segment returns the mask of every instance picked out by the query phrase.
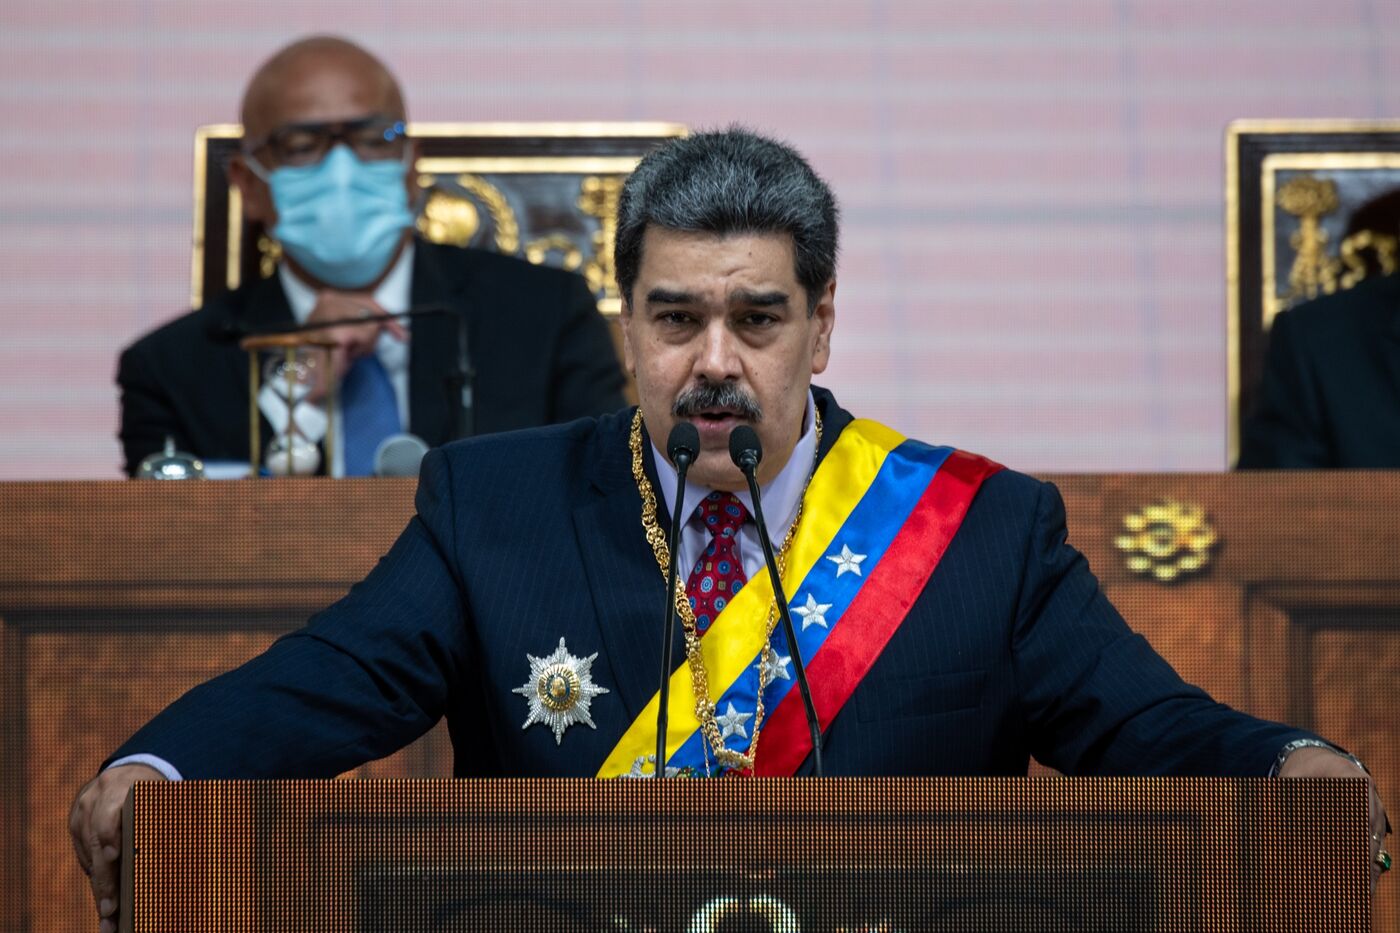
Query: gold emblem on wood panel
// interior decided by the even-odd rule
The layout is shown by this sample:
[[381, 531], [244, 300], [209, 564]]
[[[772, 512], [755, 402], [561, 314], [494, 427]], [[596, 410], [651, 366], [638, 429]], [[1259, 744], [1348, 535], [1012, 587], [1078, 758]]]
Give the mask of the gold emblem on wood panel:
[[1299, 219], [1299, 228], [1290, 237], [1294, 258], [1289, 275], [1289, 291], [1283, 296], [1286, 301], [1315, 298], [1320, 292], [1336, 290], [1336, 261], [1329, 258], [1326, 249], [1327, 232], [1322, 227], [1320, 219], [1336, 210], [1339, 204], [1335, 182], [1310, 175], [1301, 175], [1289, 181], [1278, 190], [1277, 204], [1283, 210]]
[[[553, 234], [531, 240], [525, 244], [524, 255], [529, 262], [538, 265], [544, 264], [550, 253], [558, 253], [560, 257], [561, 267], [569, 271], [578, 271], [583, 262], [583, 252], [569, 236], [562, 234]], [[590, 287], [596, 290], [590, 280]]]
[[604, 302], [616, 302], [621, 299], [615, 276], [614, 251], [617, 221], [617, 207], [625, 176], [587, 176], [581, 180], [578, 205], [584, 214], [599, 220], [599, 228], [593, 235], [594, 254], [583, 266], [582, 271], [590, 289], [596, 293], [602, 289]]
[[[418, 219], [417, 228], [427, 240], [440, 244], [467, 246], [480, 228], [480, 212], [471, 199], [435, 186], [437, 181], [433, 175], [419, 176], [418, 185], [430, 192]], [[478, 175], [463, 172], [452, 181], [481, 202], [491, 217], [493, 228], [493, 237], [497, 250], [510, 256], [518, 251], [520, 243], [519, 220], [501, 190]]]
[[429, 241], [440, 244], [461, 245], [467, 244], [480, 228], [480, 215], [474, 204], [468, 199], [452, 195], [438, 189], [429, 194], [417, 222], [417, 229]]
[[[1400, 153], [1276, 153], [1265, 157], [1260, 179], [1263, 208], [1261, 231], [1264, 330], [1269, 328], [1278, 312], [1293, 304], [1347, 289], [1373, 275], [1400, 271], [1400, 238], [1384, 230], [1359, 229], [1337, 243], [1335, 254], [1328, 254], [1328, 235], [1321, 220], [1340, 210], [1351, 210], [1359, 205], [1342, 205], [1336, 182], [1316, 174], [1370, 170], [1400, 170]], [[1276, 210], [1297, 217], [1298, 227], [1289, 237], [1288, 247], [1292, 252], [1287, 288], [1275, 285], [1275, 270], [1287, 257], [1278, 255], [1275, 243]], [[1298, 173], [1281, 184], [1275, 184], [1284, 172]], [[1232, 395], [1237, 387], [1237, 375], [1231, 371]], [[1232, 294], [1233, 314], [1239, 310]]]
[[1351, 288], [1370, 274], [1366, 257], [1368, 251], [1372, 254], [1383, 275], [1393, 274], [1400, 266], [1396, 256], [1400, 253], [1400, 237], [1367, 229], [1358, 231], [1342, 241], [1339, 251], [1341, 262], [1348, 270], [1339, 277], [1339, 287], [1343, 289]]
[[1328, 233], [1322, 228], [1321, 219], [1337, 210], [1340, 204], [1335, 182], [1308, 174], [1293, 178], [1279, 189], [1276, 199], [1279, 208], [1298, 218], [1299, 226], [1288, 240], [1295, 253], [1290, 269], [1288, 291], [1278, 296], [1283, 305], [1351, 288], [1367, 277], [1376, 266], [1383, 275], [1397, 271], [1400, 240], [1397, 236], [1368, 229], [1360, 230], [1344, 238], [1339, 244], [1336, 256], [1330, 256], [1326, 248]]
[[1161, 582], [1168, 583], [1206, 568], [1218, 537], [1201, 506], [1165, 499], [1123, 516], [1123, 532], [1114, 539], [1115, 547], [1124, 554], [1125, 565], [1130, 572], [1150, 576]]
[[258, 253], [259, 274], [264, 279], [271, 278], [275, 273], [283, 254], [281, 243], [265, 233], [260, 233], [257, 239], [256, 246]]

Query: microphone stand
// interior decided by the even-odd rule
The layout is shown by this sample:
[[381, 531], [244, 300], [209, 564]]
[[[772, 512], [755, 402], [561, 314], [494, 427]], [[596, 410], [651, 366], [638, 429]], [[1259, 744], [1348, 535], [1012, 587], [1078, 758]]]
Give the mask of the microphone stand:
[[209, 337], [217, 342], [236, 343], [244, 338], [307, 333], [345, 326], [380, 323], [391, 320], [402, 320], [456, 314], [455, 309], [440, 305], [430, 305], [399, 312], [372, 313], [362, 317], [338, 319], [301, 324], [289, 322], [258, 328], [250, 327], [237, 320], [225, 320], [217, 327], [210, 325], [207, 331]]
[[682, 523], [686, 476], [689, 468], [698, 453], [699, 443], [698, 431], [689, 422], [679, 422], [672, 430], [667, 446], [667, 452], [677, 471], [677, 485], [668, 537], [669, 554], [666, 593], [666, 603], [657, 725], [657, 741], [654, 778], [663, 779], [665, 775], [669, 696], [669, 684], [672, 667], [674, 628], [677, 611], [678, 541]]
[[444, 382], [449, 410], [454, 410], [455, 414], [450, 441], [474, 436], [474, 387], [475, 373], [468, 351], [467, 324], [460, 313], [452, 313], [457, 347], [456, 366], [445, 375]]
[[756, 469], [762, 454], [756, 432], [742, 424], [731, 433], [730, 446], [731, 458], [745, 476], [754, 506], [754, 518], [778, 609], [785, 639], [790, 649], [795, 674], [811, 735], [815, 777], [823, 777], [821, 748], [822, 744], [822, 733], [796, 636], [794, 627], [761, 507], [760, 492], [756, 477]]

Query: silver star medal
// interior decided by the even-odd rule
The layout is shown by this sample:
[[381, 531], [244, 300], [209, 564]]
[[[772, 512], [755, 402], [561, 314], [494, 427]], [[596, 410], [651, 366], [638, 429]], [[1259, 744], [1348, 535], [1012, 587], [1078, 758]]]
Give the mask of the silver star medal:
[[526, 654], [531, 669], [527, 683], [511, 691], [526, 697], [529, 711], [522, 730], [538, 722], [547, 726], [554, 732], [557, 745], [562, 743], [562, 733], [569, 727], [580, 723], [597, 729], [589, 713], [593, 697], [610, 691], [594, 684], [591, 678], [591, 666], [598, 653], [581, 659], [570, 654], [562, 637], [557, 648], [549, 657], [539, 658]]

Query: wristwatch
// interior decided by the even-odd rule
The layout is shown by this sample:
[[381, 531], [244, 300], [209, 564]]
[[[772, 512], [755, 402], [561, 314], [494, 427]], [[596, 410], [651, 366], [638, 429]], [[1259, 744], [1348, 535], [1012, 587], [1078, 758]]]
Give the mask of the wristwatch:
[[1327, 742], [1317, 739], [1304, 738], [1292, 741], [1284, 745], [1279, 751], [1269, 771], [1267, 776], [1271, 778], [1277, 777], [1281, 771], [1287, 758], [1294, 752], [1302, 748], [1311, 747], [1317, 747], [1324, 748], [1348, 760], [1369, 776], [1369, 769], [1355, 756]]

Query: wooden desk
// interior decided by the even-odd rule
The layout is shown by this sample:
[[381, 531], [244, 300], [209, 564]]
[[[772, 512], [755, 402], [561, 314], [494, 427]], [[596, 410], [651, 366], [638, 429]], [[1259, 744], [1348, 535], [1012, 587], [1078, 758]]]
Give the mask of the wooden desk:
[[[88, 928], [93, 910], [65, 833], [71, 796], [107, 754], [139, 724], [192, 685], [241, 662], [336, 598], [371, 567], [412, 513], [412, 481], [315, 479], [213, 483], [0, 483], [0, 846], [0, 899], [9, 928], [36, 933]], [[1400, 717], [1394, 712], [1400, 653], [1400, 473], [1052, 476], [1065, 494], [1072, 542], [1086, 554], [1112, 600], [1184, 676], [1246, 711], [1315, 728], [1366, 760], [1381, 782], [1389, 812], [1400, 815]], [[1131, 574], [1114, 546], [1124, 515], [1164, 496], [1202, 506], [1220, 539], [1204, 572], [1169, 586]], [[358, 770], [362, 776], [447, 776], [451, 767], [445, 732], [441, 727], [393, 757]], [[1395, 874], [1379, 888], [1374, 929], [1400, 932]]]

